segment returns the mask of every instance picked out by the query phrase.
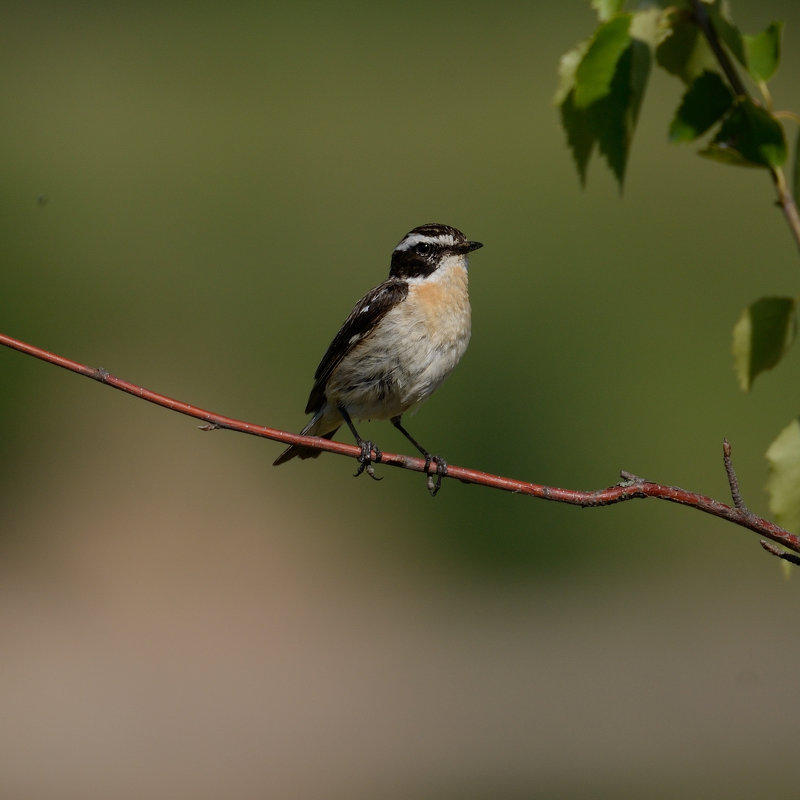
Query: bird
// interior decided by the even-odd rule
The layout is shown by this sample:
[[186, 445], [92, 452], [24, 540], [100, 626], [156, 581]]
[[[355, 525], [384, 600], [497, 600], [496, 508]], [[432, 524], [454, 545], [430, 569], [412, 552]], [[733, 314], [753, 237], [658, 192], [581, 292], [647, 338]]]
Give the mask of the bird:
[[[460, 230], [446, 224], [428, 223], [411, 229], [393, 249], [388, 277], [358, 300], [317, 366], [305, 413], [314, 415], [300, 433], [330, 439], [346, 423], [361, 450], [356, 477], [365, 471], [377, 480], [372, 463], [381, 461], [382, 453], [371, 441], [362, 439], [352, 420], [389, 420], [424, 457], [429, 492], [435, 496], [447, 471], [447, 461], [424, 448], [402, 425], [402, 415], [419, 407], [442, 383], [463, 356], [471, 337], [471, 310], [468, 292], [468, 255], [483, 246], [481, 242], [468, 240]], [[321, 450], [301, 445], [291, 445], [273, 462], [276, 467], [296, 457], [303, 459], [319, 457]], [[437, 478], [435, 484], [429, 468], [435, 461]]]

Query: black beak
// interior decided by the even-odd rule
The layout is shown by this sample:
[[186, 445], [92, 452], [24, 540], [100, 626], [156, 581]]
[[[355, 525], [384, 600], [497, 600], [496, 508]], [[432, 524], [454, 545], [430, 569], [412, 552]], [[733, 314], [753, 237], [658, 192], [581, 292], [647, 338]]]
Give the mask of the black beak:
[[483, 243], [475, 241], [467, 241], [467, 252], [471, 252], [480, 248], [483, 247]]

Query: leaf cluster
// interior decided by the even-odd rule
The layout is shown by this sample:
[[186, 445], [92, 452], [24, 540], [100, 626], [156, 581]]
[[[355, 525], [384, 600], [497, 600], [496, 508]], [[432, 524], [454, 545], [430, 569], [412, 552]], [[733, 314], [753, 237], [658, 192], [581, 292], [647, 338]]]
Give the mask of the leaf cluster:
[[[588, 164], [596, 151], [606, 162], [622, 189], [635, 128], [651, 69], [655, 65], [681, 81], [685, 89], [669, 125], [669, 140], [678, 144], [706, 139], [697, 154], [720, 163], [766, 170], [777, 188], [779, 199], [796, 240], [800, 243], [800, 222], [795, 203], [800, 187], [800, 135], [796, 139], [791, 188], [781, 172], [789, 153], [783, 120], [800, 120], [796, 114], [774, 111], [767, 84], [780, 66], [783, 23], [775, 20], [756, 36], [741, 33], [723, 0], [681, 0], [624, 11], [624, 0], [590, 0], [599, 20], [593, 35], [567, 52], [561, 59], [555, 100], [582, 185], [586, 184]], [[735, 369], [742, 391], [749, 391], [757, 375], [777, 365], [796, 339], [798, 297], [762, 297], [744, 310], [733, 329], [732, 346]], [[795, 419], [778, 437], [766, 452], [771, 471], [768, 487], [772, 509], [781, 524], [800, 524], [800, 426]]]
[[[779, 66], [782, 22], [773, 22], [762, 32], [753, 36], [742, 34], [729, 16], [721, 0], [698, 3], [685, 2], [624, 12], [621, 0], [597, 0], [591, 4], [598, 12], [599, 24], [591, 38], [582, 42], [562, 56], [555, 101], [560, 110], [562, 123], [582, 182], [586, 182], [587, 168], [596, 146], [622, 187], [636, 123], [653, 63], [684, 82], [685, 90], [670, 127], [669, 136], [673, 142], [692, 142], [712, 131], [713, 135], [700, 154], [725, 163], [771, 169], [782, 166], [787, 158], [787, 144], [782, 124], [766, 104], [752, 100], [729, 59], [738, 63], [753, 82], [764, 90]], [[704, 25], [711, 31], [720, 49], [716, 52], [704, 33]]]

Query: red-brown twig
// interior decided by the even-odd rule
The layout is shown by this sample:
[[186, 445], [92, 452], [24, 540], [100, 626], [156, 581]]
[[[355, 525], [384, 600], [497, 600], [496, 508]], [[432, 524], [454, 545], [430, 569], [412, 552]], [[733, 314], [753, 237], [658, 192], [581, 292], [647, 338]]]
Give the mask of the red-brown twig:
[[764, 550], [775, 556], [795, 565], [800, 566], [800, 556], [793, 553], [790, 553], [782, 550], [770, 542], [761, 539], [760, 543]]
[[[751, 512], [745, 507], [732, 507], [707, 496], [676, 487], [656, 483], [625, 472], [621, 473], [622, 481], [610, 487], [594, 491], [585, 491], [547, 486], [500, 476], [462, 467], [448, 465], [447, 476], [468, 483], [476, 484], [546, 500], [584, 507], [605, 506], [633, 499], [650, 497], [684, 505], [728, 521], [753, 531], [796, 553], [800, 553], [800, 537]], [[262, 437], [284, 443], [308, 446], [357, 459], [362, 452], [358, 446], [315, 437], [305, 436], [233, 419], [162, 395], [116, 377], [103, 368], [93, 368], [55, 354], [0, 333], [0, 344], [93, 379], [157, 405], [203, 421], [206, 429], [223, 428]], [[383, 452], [381, 464], [422, 472], [426, 471], [425, 459]], [[766, 547], [774, 554], [780, 554], [779, 549]], [[795, 563], [794, 557], [787, 554], [785, 558]]]

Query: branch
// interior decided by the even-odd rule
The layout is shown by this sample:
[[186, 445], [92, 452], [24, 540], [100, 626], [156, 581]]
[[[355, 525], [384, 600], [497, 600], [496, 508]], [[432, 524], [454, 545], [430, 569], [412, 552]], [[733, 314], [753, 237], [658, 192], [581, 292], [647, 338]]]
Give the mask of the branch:
[[761, 539], [760, 543], [763, 549], [775, 556], [784, 560], [792, 564], [800, 566], [800, 556], [782, 550], [771, 543]]
[[[552, 487], [500, 476], [462, 467], [448, 465], [446, 476], [467, 483], [480, 485], [546, 500], [584, 507], [606, 506], [634, 499], [655, 498], [687, 506], [751, 530], [800, 555], [800, 537], [749, 511], [741, 501], [736, 477], [730, 458], [730, 444], [724, 444], [724, 461], [734, 503], [732, 507], [706, 496], [676, 487], [656, 483], [625, 472], [621, 473], [622, 481], [610, 487], [594, 491], [585, 491]], [[0, 344], [89, 378], [154, 404], [203, 421], [205, 430], [220, 428], [236, 431], [288, 444], [305, 446], [357, 459], [362, 453], [359, 447], [322, 438], [295, 434], [230, 418], [160, 394], [114, 376], [104, 369], [90, 367], [0, 333]], [[423, 458], [383, 452], [380, 463], [419, 472], [435, 473], [435, 466], [426, 464]], [[799, 565], [800, 559], [762, 541], [762, 545], [770, 552]]]
[[[705, 6], [702, 0], [693, 0], [692, 4], [694, 18], [735, 94], [740, 97], [751, 98], [735, 66], [721, 43]], [[793, 196], [787, 184], [783, 171], [779, 167], [771, 166], [769, 170], [771, 178], [775, 186], [778, 197], [778, 202], [798, 248], [800, 249], [800, 216]]]

